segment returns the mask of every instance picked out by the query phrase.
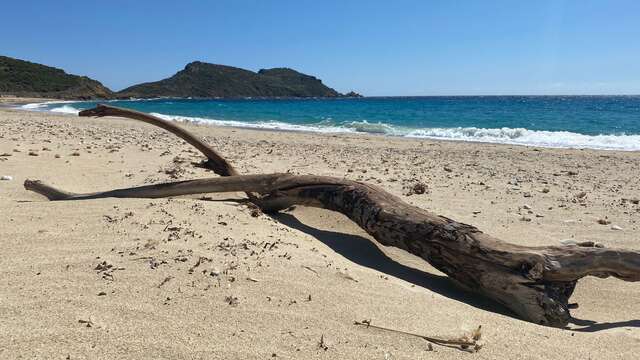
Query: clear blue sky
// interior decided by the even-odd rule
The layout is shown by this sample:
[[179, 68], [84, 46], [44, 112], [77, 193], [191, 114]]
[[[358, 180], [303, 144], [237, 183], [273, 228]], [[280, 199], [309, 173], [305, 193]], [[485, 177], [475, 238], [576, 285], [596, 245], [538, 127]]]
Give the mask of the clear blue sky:
[[351, 1], [347, 0], [287, 1], [159, 1], [90, 1], [6, 1], [0, 7], [0, 54], [60, 67], [72, 73], [87, 75], [116, 90], [140, 82], [157, 80], [171, 75], [193, 60], [231, 65], [254, 70], [271, 67], [290, 67], [321, 78], [324, 82], [342, 92], [353, 90], [370, 95], [522, 94], [640, 94], [640, 0], [527, 1]]

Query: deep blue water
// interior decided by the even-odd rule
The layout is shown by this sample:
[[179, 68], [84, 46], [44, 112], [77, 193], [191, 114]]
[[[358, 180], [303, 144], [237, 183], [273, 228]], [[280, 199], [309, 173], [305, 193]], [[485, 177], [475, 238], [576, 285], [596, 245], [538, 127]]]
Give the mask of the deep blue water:
[[[508, 143], [540, 146], [640, 150], [640, 96], [470, 96], [466, 97], [403, 97], [347, 99], [278, 99], [274, 100], [256, 99], [222, 100], [166, 99], [123, 101], [110, 101], [111, 105], [125, 107], [161, 115], [171, 119], [207, 122], [222, 125], [329, 132], [366, 132], [400, 136]], [[70, 113], [95, 106], [96, 102], [77, 102], [27, 106], [36, 109]]]

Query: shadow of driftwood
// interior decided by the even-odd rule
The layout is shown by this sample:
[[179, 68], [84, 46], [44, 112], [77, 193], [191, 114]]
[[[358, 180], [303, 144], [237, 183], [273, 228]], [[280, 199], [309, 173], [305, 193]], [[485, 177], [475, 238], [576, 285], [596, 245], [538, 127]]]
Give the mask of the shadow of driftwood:
[[633, 320], [613, 322], [607, 322], [599, 323], [594, 321], [575, 318], [571, 318], [570, 323], [579, 326], [583, 326], [578, 328], [572, 328], [571, 331], [588, 332], [595, 332], [614, 328], [625, 327], [636, 327], [640, 328], [640, 319]]
[[[269, 215], [283, 224], [312, 236], [349, 260], [359, 265], [367, 267], [432, 291], [451, 299], [462, 302], [480, 309], [522, 320], [508, 309], [500, 304], [491, 300], [466, 291], [455, 285], [453, 281], [446, 276], [431, 274], [399, 263], [389, 257], [367, 238], [357, 235], [319, 229], [306, 225], [291, 214], [283, 213]], [[595, 321], [572, 318], [569, 323], [580, 327], [570, 328], [565, 328], [572, 331], [593, 332], [622, 327], [640, 327], [640, 320], [634, 320], [599, 323]], [[216, 201], [234, 201], [243, 203], [247, 200], [201, 198], [201, 200]]]
[[[397, 262], [390, 258], [368, 239], [362, 236], [318, 229], [304, 224], [291, 214], [281, 213], [272, 216], [283, 224], [308, 234], [322, 242], [333, 250], [356, 264], [370, 268], [419, 286], [454, 300], [462, 302], [480, 309], [508, 316], [520, 320], [517, 316], [505, 307], [491, 300], [466, 291], [455, 285], [453, 281], [446, 276], [436, 275], [406, 266]], [[576, 328], [571, 328], [572, 331], [595, 332], [620, 327], [640, 327], [640, 320], [634, 320], [606, 323], [598, 323], [594, 321], [572, 318], [570, 323], [582, 327]]]
[[356, 264], [370, 268], [440, 294], [444, 296], [476, 307], [485, 310], [513, 317], [516, 317], [510, 310], [495, 302], [466, 291], [455, 285], [453, 281], [446, 276], [432, 274], [406, 266], [395, 261], [390, 258], [368, 239], [362, 236], [318, 229], [307, 225], [301, 222], [294, 216], [284, 213], [280, 213], [272, 216], [283, 224], [308, 234], [322, 242], [333, 250]]

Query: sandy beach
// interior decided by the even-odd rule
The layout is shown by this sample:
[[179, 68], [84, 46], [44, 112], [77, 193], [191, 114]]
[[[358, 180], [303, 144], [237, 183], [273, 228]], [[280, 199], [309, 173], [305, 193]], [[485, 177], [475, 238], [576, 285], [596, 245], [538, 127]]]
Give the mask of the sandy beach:
[[[0, 320], [0, 359], [161, 359], [461, 359], [637, 359], [640, 352], [640, 285], [613, 279], [586, 278], [580, 281], [572, 300], [579, 303], [571, 329], [548, 328], [519, 320], [498, 304], [458, 289], [448, 278], [420, 259], [397, 249], [377, 246], [373, 239], [341, 214], [300, 206], [273, 217], [253, 214], [249, 208], [232, 200], [245, 197], [238, 193], [159, 199], [107, 199], [54, 203], [22, 187], [24, 179], [39, 179], [76, 193], [214, 176], [211, 172], [190, 165], [203, 155], [169, 133], [135, 121], [112, 118], [94, 119], [0, 108], [0, 175], [13, 178], [0, 182]], [[419, 207], [475, 226], [503, 240], [524, 245], [557, 245], [573, 241], [596, 241], [608, 247], [640, 249], [640, 152], [556, 149], [345, 134], [340, 135], [265, 131], [183, 124], [222, 152], [243, 173], [287, 172], [336, 176], [376, 184]], [[354, 325], [363, 319], [380, 326], [429, 336], [456, 337], [482, 326], [483, 348], [475, 354], [440, 346], [431, 347], [421, 338]], [[426, 193], [407, 195], [416, 182], [428, 185]]]

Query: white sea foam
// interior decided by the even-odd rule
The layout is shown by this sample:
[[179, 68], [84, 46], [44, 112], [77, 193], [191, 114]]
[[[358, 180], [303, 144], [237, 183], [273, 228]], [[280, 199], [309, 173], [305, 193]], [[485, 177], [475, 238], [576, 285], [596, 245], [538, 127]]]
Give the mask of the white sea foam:
[[49, 101], [38, 103], [33, 103], [25, 104], [19, 107], [20, 109], [29, 110], [34, 110], [38, 111], [47, 110], [47, 106], [48, 107], [55, 104], [59, 104], [74, 103], [78, 101], [55, 100], [53, 101]]
[[308, 125], [291, 124], [277, 121], [268, 121], [255, 123], [229, 120], [222, 120], [205, 118], [168, 115], [157, 113], [150, 113], [153, 115], [168, 120], [206, 124], [221, 126], [227, 126], [247, 128], [266, 129], [292, 131], [324, 132], [328, 133], [353, 132], [346, 128], [338, 126]]
[[294, 131], [304, 131], [330, 133], [354, 133], [359, 132], [418, 138], [495, 143], [558, 148], [585, 148], [611, 150], [640, 151], [640, 135], [587, 135], [564, 131], [538, 131], [521, 128], [478, 128], [472, 127], [412, 129], [395, 127], [391, 125], [382, 123], [370, 123], [363, 121], [346, 123], [342, 126], [322, 124], [299, 125], [275, 121], [253, 123], [229, 120], [220, 120], [194, 117], [174, 116], [155, 113], [152, 114], [167, 120], [172, 120], [226, 126]]
[[25, 104], [20, 107], [20, 108], [28, 110], [37, 109], [39, 109], [47, 106], [47, 104], [45, 103], [32, 103], [28, 104]]
[[395, 135], [402, 135], [400, 131], [396, 128], [388, 124], [377, 122], [379, 123], [370, 123], [365, 120], [361, 121], [356, 121], [345, 124], [345, 127], [354, 131], [359, 132], [378, 134]]
[[564, 131], [538, 131], [521, 128], [499, 128], [491, 129], [470, 127], [466, 128], [442, 128], [420, 129], [409, 132], [406, 136], [410, 137], [427, 138], [496, 143], [561, 148], [585, 148], [615, 150], [640, 150], [640, 135], [587, 135]]
[[50, 111], [53, 112], [71, 114], [78, 114], [80, 110], [69, 105], [64, 105], [60, 107], [51, 108]]

